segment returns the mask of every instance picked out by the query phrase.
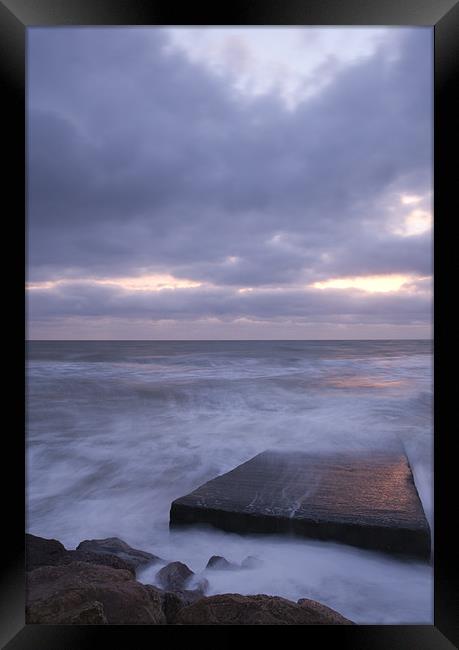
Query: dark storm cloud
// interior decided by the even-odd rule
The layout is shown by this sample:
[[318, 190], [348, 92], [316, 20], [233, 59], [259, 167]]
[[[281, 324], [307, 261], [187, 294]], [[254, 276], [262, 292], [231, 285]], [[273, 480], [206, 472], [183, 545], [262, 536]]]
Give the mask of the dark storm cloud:
[[[135, 275], [149, 269], [218, 285], [258, 287], [356, 274], [431, 272], [430, 235], [401, 238], [387, 230], [387, 197], [398, 193], [425, 194], [430, 188], [431, 144], [431, 35], [428, 29], [399, 30], [397, 57], [389, 46], [381, 46], [373, 55], [342, 69], [323, 92], [289, 112], [274, 94], [251, 100], [239, 98], [226, 82], [167, 49], [167, 30], [32, 29], [29, 34], [29, 279], [33, 281], [69, 277]], [[249, 296], [221, 288], [216, 295], [189, 289], [175, 293], [155, 296], [151, 314], [166, 313], [178, 318], [220, 313], [256, 315], [304, 315], [315, 306], [290, 289], [283, 298], [268, 294]], [[77, 313], [131, 314], [142, 299], [137, 295], [119, 297], [115, 291], [82, 284], [76, 300], [69, 285], [53, 292], [35, 292], [31, 299], [32, 315], [75, 313], [68, 305], [78, 305]], [[366, 302], [383, 319], [379, 301], [409, 318], [409, 300], [404, 310], [394, 298], [379, 296]], [[333, 293], [320, 296], [320, 313], [340, 313], [343, 298]], [[349, 310], [364, 308], [351, 300]], [[417, 310], [425, 309], [414, 297]]]

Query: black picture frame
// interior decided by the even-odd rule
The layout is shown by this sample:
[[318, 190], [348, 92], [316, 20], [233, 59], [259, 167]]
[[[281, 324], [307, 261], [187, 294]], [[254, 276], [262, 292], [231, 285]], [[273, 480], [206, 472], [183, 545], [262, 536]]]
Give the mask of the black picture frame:
[[[454, 648], [458, 643], [458, 601], [452, 574], [453, 558], [457, 552], [453, 534], [448, 531], [449, 520], [455, 515], [452, 498], [454, 451], [454, 421], [451, 417], [456, 384], [448, 377], [447, 366], [454, 363], [454, 319], [447, 316], [452, 297], [446, 298], [446, 291], [453, 286], [455, 252], [451, 229], [457, 203], [457, 166], [451, 163], [457, 150], [457, 118], [459, 108], [454, 96], [454, 73], [459, 57], [459, 0], [317, 0], [258, 0], [217, 5], [175, 4], [150, 0], [1, 0], [0, 5], [0, 62], [2, 89], [7, 92], [5, 123], [7, 172], [3, 187], [3, 205], [9, 207], [3, 218], [18, 226], [18, 250], [24, 251], [25, 173], [25, 137], [26, 30], [30, 26], [93, 25], [366, 25], [432, 26], [435, 38], [434, 159], [435, 163], [434, 186], [434, 300], [435, 474], [434, 624], [394, 626], [367, 625], [345, 626], [311, 626], [304, 630], [305, 642], [329, 643], [358, 650], [384, 649], [425, 650]], [[25, 461], [25, 441], [18, 426], [13, 430], [5, 428], [5, 439], [9, 437], [9, 449], [4, 455], [4, 465], [14, 466], [15, 470], [4, 485], [4, 540], [6, 544], [1, 588], [0, 641], [9, 650], [27, 649], [68, 650], [95, 646], [106, 642], [118, 647], [141, 647], [153, 644], [160, 629], [169, 642], [187, 640], [189, 631], [177, 626], [71, 626], [25, 625], [24, 513]], [[12, 363], [19, 371], [17, 380], [9, 385], [19, 397], [19, 403], [13, 412], [15, 422], [21, 422], [20, 413], [25, 411], [23, 374], [18, 351]], [[25, 331], [25, 312], [22, 301], [16, 311], [19, 321], [10, 332], [16, 341]], [[16, 277], [23, 283], [27, 260], [21, 252], [16, 258]], [[223, 635], [213, 628], [220, 642], [231, 642], [236, 628], [227, 629]], [[198, 626], [195, 639], [201, 644], [207, 639]]]

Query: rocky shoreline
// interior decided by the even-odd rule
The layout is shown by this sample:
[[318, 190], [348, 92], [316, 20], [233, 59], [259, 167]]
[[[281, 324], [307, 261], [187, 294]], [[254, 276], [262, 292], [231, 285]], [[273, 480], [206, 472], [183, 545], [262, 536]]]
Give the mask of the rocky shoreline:
[[[26, 534], [26, 624], [125, 625], [258, 625], [350, 625], [354, 623], [334, 610], [318, 602], [302, 598], [295, 602], [276, 596], [261, 594], [254, 595], [226, 594], [206, 596], [209, 586], [208, 576], [215, 570], [251, 569], [259, 565], [259, 558], [248, 557], [240, 565], [236, 565], [219, 556], [211, 556], [202, 574], [197, 575], [180, 561], [167, 563], [151, 553], [133, 548], [118, 538], [82, 541], [75, 550], [68, 550], [59, 541]], [[139, 570], [155, 564], [159, 566], [155, 578], [159, 586], [144, 584], [135, 579]]]

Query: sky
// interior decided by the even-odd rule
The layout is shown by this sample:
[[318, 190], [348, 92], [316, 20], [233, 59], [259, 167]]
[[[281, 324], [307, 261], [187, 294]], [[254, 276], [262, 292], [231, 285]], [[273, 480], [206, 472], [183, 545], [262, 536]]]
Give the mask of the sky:
[[432, 193], [433, 33], [431, 28], [294, 27], [171, 28], [33, 28], [28, 29], [27, 329], [29, 339], [371, 339], [430, 338], [432, 334]]

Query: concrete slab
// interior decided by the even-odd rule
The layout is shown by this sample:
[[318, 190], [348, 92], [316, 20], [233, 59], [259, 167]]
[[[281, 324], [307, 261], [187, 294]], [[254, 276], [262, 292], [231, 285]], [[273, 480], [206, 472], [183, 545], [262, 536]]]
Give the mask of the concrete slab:
[[316, 455], [304, 452], [280, 451], [265, 451], [232, 470], [211, 480], [187, 495], [177, 499], [171, 504], [170, 527], [193, 524], [210, 524], [223, 530], [241, 533], [285, 533], [323, 540], [332, 540], [359, 547], [430, 558], [430, 530], [414, 482], [411, 470], [404, 451], [390, 451], [384, 452]]

